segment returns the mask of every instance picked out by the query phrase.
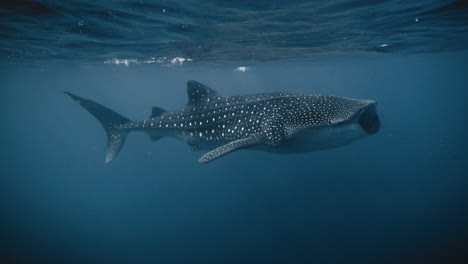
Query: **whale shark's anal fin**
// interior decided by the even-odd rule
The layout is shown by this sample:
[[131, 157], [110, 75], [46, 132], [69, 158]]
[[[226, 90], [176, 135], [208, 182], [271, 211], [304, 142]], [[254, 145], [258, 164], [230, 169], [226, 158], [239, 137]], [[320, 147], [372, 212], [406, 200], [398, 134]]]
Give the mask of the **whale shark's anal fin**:
[[262, 144], [262, 140], [260, 136], [256, 135], [251, 135], [251, 136], [233, 141], [230, 142], [211, 151], [202, 156], [199, 160], [200, 163], [207, 163], [215, 159], [234, 151], [240, 149], [250, 147], [256, 145]]

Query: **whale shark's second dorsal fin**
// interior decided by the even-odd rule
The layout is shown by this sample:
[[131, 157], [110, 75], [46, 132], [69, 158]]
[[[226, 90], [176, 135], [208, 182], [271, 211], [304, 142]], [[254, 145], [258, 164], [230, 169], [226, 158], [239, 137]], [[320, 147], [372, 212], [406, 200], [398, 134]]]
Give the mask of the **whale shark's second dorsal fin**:
[[219, 96], [216, 91], [208, 87], [207, 86], [196, 81], [191, 80], [187, 82], [188, 102], [189, 106], [191, 104], [199, 103], [197, 102], [205, 101], [210, 102], [208, 101], [212, 99], [210, 98], [215, 98]]
[[156, 106], [152, 108], [152, 112], [150, 116], [150, 118], [154, 118], [159, 116], [167, 112], [165, 109], [164, 109]]

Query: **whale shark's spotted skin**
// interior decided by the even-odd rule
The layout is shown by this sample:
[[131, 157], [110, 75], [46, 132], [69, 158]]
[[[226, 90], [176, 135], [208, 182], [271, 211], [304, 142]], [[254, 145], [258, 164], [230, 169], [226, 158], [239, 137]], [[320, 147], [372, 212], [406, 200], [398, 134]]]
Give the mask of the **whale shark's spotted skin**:
[[[355, 127], [350, 140], [361, 137], [367, 133], [357, 123], [363, 112], [373, 112], [372, 120], [366, 123], [366, 128], [371, 124], [378, 127], [378, 119], [375, 113], [375, 102], [332, 96], [305, 94], [283, 93], [275, 93], [240, 96], [220, 96], [213, 90], [200, 83], [193, 81], [188, 81], [188, 91], [189, 101], [186, 107], [178, 111], [170, 112], [158, 107], [154, 107], [150, 118], [142, 121], [131, 121], [104, 107], [92, 101], [70, 94], [74, 99], [79, 101], [83, 106], [100, 120], [109, 135], [107, 163], [111, 160], [119, 151], [127, 134], [131, 131], [143, 131], [149, 134], [153, 141], [165, 136], [171, 136], [182, 140], [189, 144], [192, 150], [207, 149], [214, 149], [201, 158], [200, 162], [204, 163], [237, 149], [263, 145], [273, 151], [297, 136], [307, 132], [317, 139], [324, 136], [319, 132], [332, 128]], [[321, 142], [316, 149], [321, 149]], [[310, 150], [315, 150], [312, 145]]]

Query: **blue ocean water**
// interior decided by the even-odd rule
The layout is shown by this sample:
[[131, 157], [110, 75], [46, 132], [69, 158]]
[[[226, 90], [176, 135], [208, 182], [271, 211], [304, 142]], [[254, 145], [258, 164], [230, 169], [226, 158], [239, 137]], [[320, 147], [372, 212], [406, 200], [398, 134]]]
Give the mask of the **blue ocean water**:
[[[466, 263], [468, 259], [467, 135], [468, 31], [468, 3], [464, 1], [212, 1], [40, 1], [25, 0], [0, 2], [0, 146], [0, 263], [451, 263]], [[199, 164], [198, 159], [205, 152], [190, 152], [184, 143], [168, 138], [152, 143], [144, 133], [131, 133], [122, 151], [112, 163], [105, 164], [106, 135], [99, 122], [62, 92], [69, 91], [101, 103], [133, 120], [147, 119], [154, 105], [175, 111], [187, 103], [186, 84], [187, 80], [197, 80], [226, 95], [284, 92], [330, 94], [377, 101], [382, 127], [377, 134], [340, 148], [295, 155], [280, 155], [264, 152], [238, 151], [207, 164]]]

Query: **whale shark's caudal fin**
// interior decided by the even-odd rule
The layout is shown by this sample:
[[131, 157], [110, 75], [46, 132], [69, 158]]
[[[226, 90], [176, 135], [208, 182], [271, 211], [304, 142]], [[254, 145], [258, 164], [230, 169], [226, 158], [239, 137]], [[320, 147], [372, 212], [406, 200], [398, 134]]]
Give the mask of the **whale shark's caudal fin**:
[[67, 94], [73, 99], [79, 102], [81, 106], [85, 108], [89, 112], [99, 121], [104, 128], [107, 134], [108, 140], [106, 158], [105, 162], [107, 163], [111, 161], [116, 157], [123, 145], [125, 141], [126, 137], [129, 132], [128, 130], [124, 130], [118, 127], [132, 121], [113, 111], [108, 108], [93, 101], [78, 96], [68, 92], [64, 92]]

